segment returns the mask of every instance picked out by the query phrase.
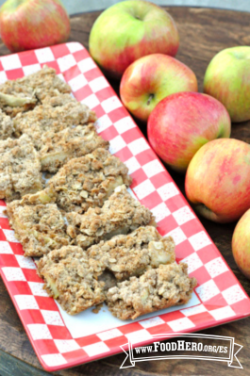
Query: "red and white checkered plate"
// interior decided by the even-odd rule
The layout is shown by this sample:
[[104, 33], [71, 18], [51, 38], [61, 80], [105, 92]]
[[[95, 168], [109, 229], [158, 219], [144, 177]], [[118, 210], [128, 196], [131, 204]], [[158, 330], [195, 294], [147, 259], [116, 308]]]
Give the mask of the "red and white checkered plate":
[[149, 146], [144, 137], [85, 48], [80, 43], [67, 43], [51, 47], [0, 57], [0, 82], [25, 76], [40, 69], [45, 64], [56, 69], [57, 73], [68, 82], [77, 100], [86, 104], [95, 111], [98, 117], [97, 125], [98, 131], [104, 138], [110, 141], [110, 150], [126, 164], [133, 179], [131, 191], [141, 203], [148, 207], [156, 217], [159, 232], [163, 235], [171, 234], [176, 243], [177, 261], [184, 260], [188, 265], [189, 275], [196, 278], [198, 283], [192, 298], [188, 305], [171, 308], [131, 321], [125, 322], [112, 317], [105, 307], [96, 315], [90, 310], [72, 317], [63, 312], [57, 304], [43, 289], [43, 281], [37, 276], [34, 261], [24, 257], [21, 244], [16, 240], [4, 213], [5, 202], [0, 201], [0, 267], [1, 275], [39, 360], [46, 370], [53, 371], [77, 365], [121, 352], [120, 346], [130, 341], [139, 345], [143, 345], [154, 341], [164, 333], [167, 339], [169, 334], [195, 331], [242, 318], [250, 314], [250, 302], [248, 297], [216, 247], [191, 209], [170, 176]]

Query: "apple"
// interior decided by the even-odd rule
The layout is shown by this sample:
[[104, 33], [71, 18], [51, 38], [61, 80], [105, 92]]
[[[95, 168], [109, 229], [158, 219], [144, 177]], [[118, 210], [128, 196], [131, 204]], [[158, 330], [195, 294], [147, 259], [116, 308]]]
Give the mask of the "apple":
[[206, 218], [218, 222], [224, 223], [234, 221], [241, 217], [250, 207], [250, 145], [240, 140], [223, 138], [211, 141], [201, 147], [193, 157], [188, 167], [185, 182], [185, 189], [187, 197], [194, 205], [195, 209]]
[[250, 280], [250, 210], [247, 210], [243, 216], [242, 216], [237, 224], [233, 234], [232, 243], [232, 250], [235, 261], [238, 267], [243, 274]]
[[0, 10], [0, 29], [1, 37], [5, 45], [13, 52], [44, 47], [55, 44], [64, 42], [68, 39], [70, 31], [70, 23], [68, 15], [62, 4], [59, 0], [7, 0], [2, 6]]
[[185, 171], [194, 154], [207, 142], [217, 138], [230, 137], [231, 125], [229, 114], [223, 105], [218, 101], [212, 97], [204, 94], [191, 92], [181, 92], [169, 96], [163, 99], [154, 109], [149, 117], [147, 126], [148, 138], [151, 145], [155, 151], [162, 160], [173, 168], [179, 171]]
[[250, 46], [237, 46], [239, 47], [228, 48], [223, 50], [216, 55], [209, 64], [205, 74], [204, 83], [204, 92], [218, 99], [227, 109], [233, 122], [242, 122], [250, 119]]
[[170, 56], [162, 54], [153, 54], [141, 58], [132, 63], [125, 71], [122, 77], [120, 85], [120, 93], [121, 99], [126, 108], [136, 117], [143, 121], [147, 121], [150, 114], [157, 104], [164, 98], [173, 93], [184, 91], [198, 91], [196, 76], [190, 68], [176, 59]]
[[91, 31], [89, 41], [89, 49], [92, 57], [104, 70], [104, 72], [114, 77], [119, 78], [128, 66], [137, 59], [143, 56], [155, 53], [161, 53], [175, 56], [178, 50], [179, 44], [179, 38], [177, 29], [174, 21], [170, 15], [161, 8], [154, 4], [146, 1], [129, 0], [117, 3], [104, 11], [97, 19], [94, 24]]

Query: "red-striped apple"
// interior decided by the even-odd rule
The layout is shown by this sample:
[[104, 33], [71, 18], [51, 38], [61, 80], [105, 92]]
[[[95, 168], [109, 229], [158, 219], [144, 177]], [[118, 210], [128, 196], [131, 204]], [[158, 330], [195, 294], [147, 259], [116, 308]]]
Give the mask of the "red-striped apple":
[[138, 59], [127, 68], [124, 73], [120, 85], [120, 93], [121, 99], [126, 108], [136, 117], [143, 121], [147, 121], [150, 114], [157, 104], [164, 98], [176, 92], [189, 91], [196, 91], [198, 90], [196, 77], [193, 71], [183, 63], [173, 57], [162, 54], [152, 54]]
[[2, 6], [0, 10], [0, 29], [1, 37], [6, 46], [13, 52], [38, 48], [60, 43], [67, 41], [70, 31], [70, 23], [68, 15], [60, 0], [7, 0]]
[[116, 78], [120, 78], [125, 69], [134, 61], [143, 56], [155, 53], [161, 53], [175, 56], [178, 50], [179, 44], [179, 35], [173, 18], [163, 9], [152, 3], [145, 1], [129, 0], [117, 3], [104, 11], [96, 20], [91, 30], [89, 41], [89, 45], [90, 53], [93, 58], [104, 70], [108, 74]]
[[247, 210], [243, 216], [242, 216], [237, 224], [233, 234], [232, 243], [232, 249], [234, 258], [237, 265], [243, 274], [250, 280], [250, 210]]
[[233, 122], [242, 122], [250, 119], [250, 46], [236, 46], [238, 47], [228, 48], [223, 50], [216, 55], [215, 56], [210, 63], [206, 71], [204, 81], [204, 92], [216, 98], [225, 105], [230, 115]]
[[179, 171], [185, 171], [190, 161], [199, 148], [209, 141], [218, 138], [230, 137], [231, 125], [229, 114], [223, 105], [215, 99], [205, 94], [189, 92], [181, 92], [169, 96], [163, 99], [155, 108], [149, 116], [147, 128], [149, 142], [155, 151], [162, 160], [173, 168]]
[[200, 148], [191, 161], [187, 170], [185, 184], [185, 189], [187, 197], [194, 205], [195, 209], [206, 218], [218, 222], [224, 223], [234, 221], [240, 218], [250, 207], [250, 145], [242, 141], [234, 139], [218, 139], [209, 142]]

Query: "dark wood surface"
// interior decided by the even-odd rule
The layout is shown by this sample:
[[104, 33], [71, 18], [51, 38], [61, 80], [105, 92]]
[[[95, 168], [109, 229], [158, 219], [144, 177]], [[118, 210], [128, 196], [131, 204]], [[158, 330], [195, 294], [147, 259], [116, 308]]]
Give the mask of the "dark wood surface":
[[[177, 58], [189, 66], [196, 73], [199, 83], [199, 89], [202, 90], [202, 82], [207, 65], [213, 56], [222, 49], [238, 45], [250, 45], [250, 28], [249, 24], [250, 14], [246, 13], [222, 10], [179, 7], [168, 7], [167, 9], [175, 19], [179, 30], [181, 43]], [[235, 341], [244, 347], [239, 354], [239, 359], [245, 370], [229, 369], [226, 363], [192, 360], [173, 360], [136, 363], [135, 368], [123, 370], [118, 369], [124, 358], [123, 354], [107, 358], [67, 370], [61, 371], [54, 374], [68, 376], [88, 376], [92, 375], [109, 376], [118, 376], [122, 375], [133, 376], [164, 375], [210, 375], [214, 373], [221, 375], [250, 375], [250, 318], [202, 331], [207, 334], [223, 335], [235, 337]], [[0, 376], [47, 375], [43, 370], [35, 354], [2, 281], [0, 279]], [[231, 268], [249, 295], [250, 293], [250, 282], [238, 270], [232, 256], [231, 249], [231, 238], [235, 224], [219, 225], [200, 218], [203, 224]], [[88, 48], [89, 32], [94, 21], [99, 14], [95, 12], [74, 16], [71, 20], [71, 30], [70, 41], [78, 41]], [[250, 143], [250, 122], [233, 125], [232, 136]], [[183, 193], [184, 176], [169, 171]], [[0, 55], [4, 55], [9, 53], [6, 47], [0, 42]], [[117, 90], [119, 84], [112, 82], [113, 87]]]

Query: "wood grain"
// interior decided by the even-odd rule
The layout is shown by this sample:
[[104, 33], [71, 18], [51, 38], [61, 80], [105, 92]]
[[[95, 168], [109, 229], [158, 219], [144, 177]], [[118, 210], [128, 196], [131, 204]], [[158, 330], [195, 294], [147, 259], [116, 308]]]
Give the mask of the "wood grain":
[[[176, 21], [180, 35], [181, 43], [177, 58], [189, 66], [196, 73], [199, 83], [199, 89], [202, 90], [202, 82], [207, 65], [213, 56], [222, 49], [238, 45], [250, 45], [250, 32], [249, 23], [250, 15], [246, 13], [222, 10], [178, 7], [164, 8], [169, 11]], [[230, 336], [235, 337], [236, 342], [244, 346], [239, 355], [239, 359], [244, 367], [244, 371], [228, 368], [226, 363], [192, 360], [174, 360], [136, 363], [135, 368], [123, 370], [118, 369], [125, 358], [122, 354], [84, 365], [68, 370], [61, 371], [54, 374], [66, 376], [87, 376], [91, 375], [114, 376], [185, 375], [210, 375], [214, 373], [224, 376], [231, 375], [250, 375], [250, 362], [249, 358], [250, 342], [250, 318], [202, 331], [202, 333]], [[0, 281], [0, 351], [0, 375], [4, 376], [8, 374], [13, 376], [26, 375], [46, 375], [41, 366], [33, 350], [2, 281]], [[248, 294], [250, 294], [250, 283], [238, 270], [232, 256], [231, 249], [231, 238], [235, 224], [219, 225], [200, 218], [201, 221], [218, 248]], [[99, 14], [98, 12], [77, 15], [71, 19], [71, 30], [70, 41], [79, 41], [88, 48], [88, 37], [92, 24]], [[233, 125], [232, 136], [250, 143], [250, 122]], [[184, 176], [170, 171], [173, 178], [177, 183], [184, 194]], [[0, 55], [4, 55], [9, 53], [6, 47], [0, 42]], [[114, 88], [118, 93], [118, 82], [110, 81]], [[145, 133], [145, 128], [140, 123], [141, 128]]]

